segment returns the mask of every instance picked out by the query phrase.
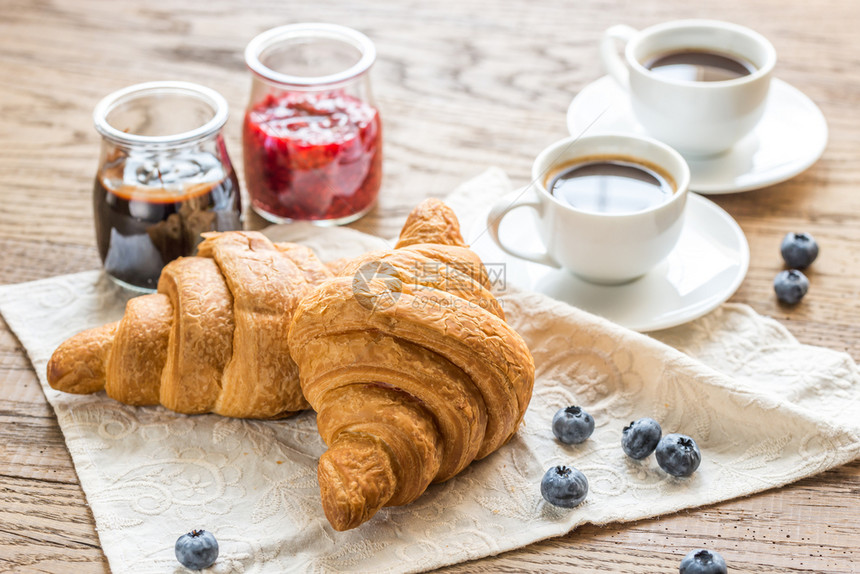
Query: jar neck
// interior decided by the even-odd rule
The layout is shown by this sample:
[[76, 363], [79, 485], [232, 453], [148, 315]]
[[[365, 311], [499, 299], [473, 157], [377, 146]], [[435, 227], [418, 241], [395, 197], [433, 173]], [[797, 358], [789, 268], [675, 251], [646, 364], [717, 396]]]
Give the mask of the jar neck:
[[105, 189], [134, 189], [137, 195], [152, 191], [157, 194], [163, 192], [171, 195], [206, 184], [214, 184], [233, 176], [233, 169], [221, 132], [210, 136], [168, 148], [122, 144], [116, 143], [108, 139], [103, 139], [97, 176]]
[[110, 150], [117, 154], [128, 155], [150, 155], [155, 156], [159, 155], [184, 154], [204, 149], [214, 151], [224, 147], [224, 141], [222, 131], [216, 131], [215, 133], [207, 134], [192, 140], [184, 140], [178, 143], [166, 142], [160, 144], [142, 143], [134, 141], [119, 141], [113, 138], [103, 137], [102, 142], [103, 149]]
[[228, 108], [226, 100], [214, 90], [188, 82], [150, 82], [131, 86], [113, 93], [103, 99], [94, 110], [93, 116], [95, 127], [105, 141], [124, 149], [157, 151], [197, 145], [219, 135], [227, 120]]
[[333, 91], [361, 81], [375, 61], [376, 56], [375, 47], [368, 37], [353, 29], [338, 25], [318, 23], [305, 23], [283, 26], [269, 30], [255, 37], [248, 45], [245, 52], [246, 64], [256, 79], [277, 90], [297, 92], [308, 91]]

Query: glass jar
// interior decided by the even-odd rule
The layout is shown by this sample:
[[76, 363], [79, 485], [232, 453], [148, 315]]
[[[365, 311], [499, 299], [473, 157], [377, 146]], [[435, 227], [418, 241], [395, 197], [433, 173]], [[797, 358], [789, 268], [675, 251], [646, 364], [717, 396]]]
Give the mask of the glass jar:
[[94, 213], [98, 248], [105, 270], [111, 278], [126, 287], [142, 291], [154, 291], [163, 266], [177, 257], [194, 255], [203, 232], [241, 229], [241, 205], [239, 185], [227, 152], [221, 132], [229, 114], [226, 100], [213, 90], [188, 82], [150, 82], [127, 87], [104, 98], [94, 109], [95, 128], [102, 136], [100, 159], [94, 187]]
[[333, 225], [347, 223], [361, 217], [373, 207], [381, 185], [382, 137], [380, 118], [373, 100], [368, 72], [375, 59], [375, 48], [367, 36], [349, 28], [331, 24], [307, 23], [274, 28], [255, 37], [246, 48], [245, 58], [252, 75], [252, 89], [244, 121], [243, 144], [246, 187], [254, 210], [271, 222], [301, 220]]

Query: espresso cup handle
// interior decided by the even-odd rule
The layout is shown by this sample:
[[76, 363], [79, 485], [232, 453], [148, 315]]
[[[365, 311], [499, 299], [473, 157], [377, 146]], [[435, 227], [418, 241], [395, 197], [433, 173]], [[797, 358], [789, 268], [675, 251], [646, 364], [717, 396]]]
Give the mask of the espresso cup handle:
[[512, 256], [541, 264], [559, 268], [560, 266], [546, 251], [540, 252], [525, 252], [509, 246], [502, 241], [499, 234], [499, 228], [504, 217], [510, 212], [517, 208], [528, 207], [533, 209], [540, 215], [542, 205], [536, 200], [521, 200], [514, 196], [510, 195], [499, 200], [492, 208], [487, 219], [487, 225], [490, 236], [499, 248]]
[[629, 72], [623, 57], [619, 55], [618, 48], [619, 43], [625, 44], [631, 40], [639, 31], [627, 25], [616, 25], [609, 28], [605, 31], [601, 40], [600, 49], [600, 53], [603, 65], [608, 74], [612, 76], [620, 86], [626, 90], [629, 90]]

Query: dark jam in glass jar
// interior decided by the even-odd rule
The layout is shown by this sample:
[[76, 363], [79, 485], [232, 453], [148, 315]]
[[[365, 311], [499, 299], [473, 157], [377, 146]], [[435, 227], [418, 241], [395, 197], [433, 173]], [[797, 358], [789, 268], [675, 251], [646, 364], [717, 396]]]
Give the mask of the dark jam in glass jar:
[[299, 220], [336, 220], [367, 211], [375, 201], [381, 184], [381, 128], [378, 111], [367, 103], [343, 92], [287, 93], [280, 97], [270, 94], [246, 113], [244, 125], [244, 165], [248, 188], [253, 189], [252, 202], [255, 207], [280, 218]]
[[[194, 255], [203, 232], [241, 229], [239, 183], [231, 168], [225, 175], [214, 157], [197, 154], [194, 164], [207, 165], [216, 171], [216, 180], [186, 184], [180, 189], [141, 187], [122, 183], [122, 179], [112, 181], [103, 174], [96, 177], [94, 188], [94, 205], [98, 248], [106, 271], [115, 279], [130, 286], [145, 289], [155, 289], [163, 265], [177, 257]], [[126, 169], [135, 169], [132, 164], [126, 163]]]
[[102, 150], [93, 193], [96, 239], [105, 270], [112, 279], [126, 287], [143, 291], [155, 291], [162, 267], [177, 257], [195, 255], [203, 232], [241, 229], [241, 204], [239, 186], [221, 132], [227, 118], [227, 102], [216, 91], [188, 82], [151, 82], [128, 87], [112, 94], [99, 103], [94, 112], [95, 127], [102, 136]]
[[252, 87], [244, 121], [243, 144], [246, 187], [253, 209], [268, 221], [279, 222], [303, 220], [322, 225], [343, 224], [358, 219], [372, 208], [379, 192], [382, 174], [382, 133], [380, 116], [374, 103], [368, 72], [375, 60], [375, 49], [370, 39], [356, 30], [332, 24], [304, 23], [283, 26], [266, 31], [254, 38], [246, 47], [245, 58], [252, 75]]

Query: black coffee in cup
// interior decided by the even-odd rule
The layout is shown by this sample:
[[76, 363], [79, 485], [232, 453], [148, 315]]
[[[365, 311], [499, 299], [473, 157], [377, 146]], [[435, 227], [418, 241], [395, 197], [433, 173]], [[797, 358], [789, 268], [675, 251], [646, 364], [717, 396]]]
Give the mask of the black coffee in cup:
[[747, 60], [737, 55], [713, 51], [690, 49], [686, 48], [655, 55], [643, 62], [644, 67], [653, 73], [664, 78], [684, 81], [707, 82], [714, 82], [731, 80], [750, 75], [756, 71], [755, 66]]
[[655, 166], [629, 158], [613, 157], [585, 158], [565, 165], [553, 171], [546, 181], [546, 189], [561, 202], [579, 210], [593, 213], [620, 214], [641, 212], [657, 206], [669, 200], [675, 192], [676, 187], [671, 177]]

